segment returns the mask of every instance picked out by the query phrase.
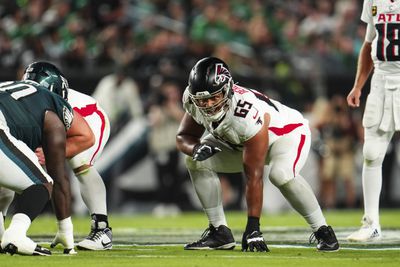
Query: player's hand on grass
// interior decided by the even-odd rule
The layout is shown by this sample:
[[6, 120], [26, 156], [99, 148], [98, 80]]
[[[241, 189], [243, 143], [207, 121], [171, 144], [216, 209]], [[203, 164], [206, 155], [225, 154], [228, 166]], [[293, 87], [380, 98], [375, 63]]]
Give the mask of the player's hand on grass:
[[64, 254], [77, 254], [77, 253], [74, 249], [74, 248], [73, 225], [70, 217], [66, 218], [57, 222], [58, 226], [58, 231], [50, 246], [52, 248], [56, 247], [59, 243], [60, 244], [64, 247]]
[[242, 239], [242, 251], [247, 252], [247, 251], [254, 252], [269, 252], [269, 250], [261, 232], [259, 231], [254, 231], [250, 233], [248, 232], [244, 232]]
[[209, 144], [205, 143], [203, 144], [198, 144], [194, 147], [193, 152], [193, 160], [200, 161], [206, 160], [207, 159], [217, 153], [222, 151], [219, 147]]

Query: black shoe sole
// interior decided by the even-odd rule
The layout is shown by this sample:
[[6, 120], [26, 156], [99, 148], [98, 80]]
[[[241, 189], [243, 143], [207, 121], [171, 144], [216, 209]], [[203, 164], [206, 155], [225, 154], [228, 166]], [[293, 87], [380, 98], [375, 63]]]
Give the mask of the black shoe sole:
[[[33, 253], [31, 254], [34, 256], [49, 256], [51, 255], [51, 251], [42, 247], [38, 245], [37, 245]], [[18, 247], [11, 243], [9, 243], [3, 250], [4, 253], [7, 253], [11, 255], [18, 254]], [[24, 255], [26, 254], [21, 254]]]
[[217, 247], [190, 247], [186, 246], [185, 245], [184, 250], [233, 250], [235, 248], [236, 244], [234, 243], [230, 243]]
[[7, 254], [13, 255], [17, 253], [18, 251], [18, 249], [14, 244], [10, 243], [9, 244], [5, 246], [3, 250], [4, 252], [5, 253], [9, 253]]

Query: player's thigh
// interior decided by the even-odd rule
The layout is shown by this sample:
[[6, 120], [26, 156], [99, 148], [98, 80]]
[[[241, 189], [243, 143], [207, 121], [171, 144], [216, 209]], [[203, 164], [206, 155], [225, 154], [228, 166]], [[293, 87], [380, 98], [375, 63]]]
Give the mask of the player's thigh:
[[270, 174], [270, 179], [273, 184], [277, 186], [284, 184], [295, 177], [300, 171], [304, 165], [307, 159], [309, 153], [311, 142], [311, 136], [308, 130], [302, 131], [296, 133], [290, 134], [276, 141], [272, 146], [270, 150], [269, 161], [271, 167]]
[[371, 88], [367, 98], [363, 115], [362, 124], [364, 128], [374, 129], [378, 129], [378, 128], [383, 116], [384, 111], [385, 87], [384, 89], [385, 82], [383, 76], [378, 74], [373, 74], [371, 81]]
[[95, 142], [93, 146], [75, 156], [69, 160], [70, 165], [72, 169], [80, 167], [84, 165], [89, 165], [89, 166], [93, 165], [95, 161], [99, 158], [109, 138], [110, 134], [110, 124], [108, 118], [103, 111], [99, 108], [97, 112], [89, 116], [85, 117], [85, 119], [89, 125], [95, 137]]
[[8, 133], [6, 134], [4, 131], [0, 130], [1, 137], [0, 146], [0, 185], [18, 192], [20, 192], [32, 185], [39, 184], [51, 183], [53, 182], [51, 178], [40, 165], [36, 156], [32, 150], [24, 143], [16, 139]]

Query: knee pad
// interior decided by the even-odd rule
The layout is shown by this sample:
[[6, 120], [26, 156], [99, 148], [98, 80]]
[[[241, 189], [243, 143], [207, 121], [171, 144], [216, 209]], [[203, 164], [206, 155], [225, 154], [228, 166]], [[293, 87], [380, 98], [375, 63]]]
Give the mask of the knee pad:
[[270, 171], [269, 178], [272, 184], [278, 188], [287, 183], [294, 178], [293, 170], [279, 166], [272, 166], [271, 170]]
[[[382, 164], [384, 157], [386, 151], [386, 146], [379, 145], [378, 143], [374, 142], [365, 142], [363, 148], [363, 156], [366, 163], [372, 166], [376, 166]], [[381, 151], [384, 147], [385, 151]]]
[[193, 160], [191, 156], [186, 156], [185, 159], [185, 164], [188, 169], [191, 169], [195, 170], [199, 169], [199, 165], [198, 163], [200, 162]]

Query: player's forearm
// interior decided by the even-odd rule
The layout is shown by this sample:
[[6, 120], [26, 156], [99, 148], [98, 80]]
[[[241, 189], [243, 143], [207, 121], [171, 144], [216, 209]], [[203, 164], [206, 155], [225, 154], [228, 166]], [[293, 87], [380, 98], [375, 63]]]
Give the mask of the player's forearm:
[[248, 216], [260, 218], [262, 210], [263, 200], [263, 181], [262, 177], [260, 178], [247, 178], [246, 189], [246, 197]]
[[364, 42], [359, 55], [358, 62], [357, 71], [355, 80], [353, 88], [355, 88], [361, 91], [367, 80], [373, 68], [373, 62], [371, 58], [371, 43], [365, 42]]
[[55, 214], [57, 219], [60, 220], [67, 218], [71, 216], [71, 195], [69, 179], [66, 176], [63, 180], [54, 181], [54, 183], [52, 201], [53, 206]]
[[177, 135], [176, 139], [177, 149], [183, 153], [189, 156], [192, 156], [193, 154], [193, 150], [196, 144], [200, 143], [200, 139], [196, 137], [192, 136], [184, 135]]

